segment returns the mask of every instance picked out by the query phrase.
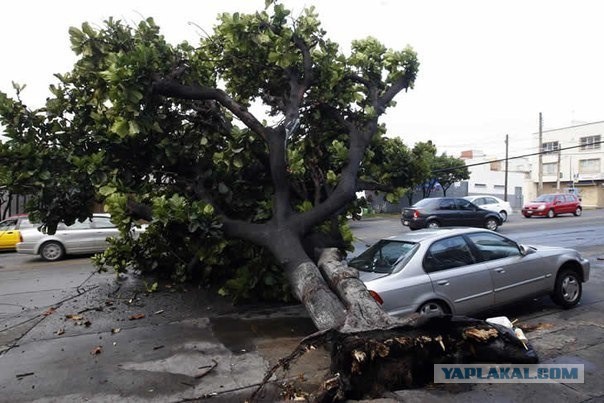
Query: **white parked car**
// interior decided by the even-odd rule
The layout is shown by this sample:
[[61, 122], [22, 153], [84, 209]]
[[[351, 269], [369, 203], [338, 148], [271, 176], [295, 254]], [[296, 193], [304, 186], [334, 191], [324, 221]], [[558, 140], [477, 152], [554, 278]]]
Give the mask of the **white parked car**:
[[503, 200], [497, 197], [488, 195], [474, 195], [463, 197], [470, 201], [481, 208], [498, 212], [504, 222], [507, 221], [509, 215], [513, 214], [513, 210], [509, 202]]
[[18, 253], [40, 255], [45, 261], [56, 261], [62, 259], [65, 255], [78, 254], [90, 254], [103, 252], [108, 246], [107, 238], [112, 237], [119, 236], [119, 231], [111, 221], [109, 214], [93, 214], [92, 219], [87, 219], [81, 223], [77, 221], [73, 224], [69, 226], [62, 223], [58, 225], [55, 234], [51, 235], [41, 232], [36, 228], [26, 229], [21, 232], [21, 242], [17, 243], [16, 248]]

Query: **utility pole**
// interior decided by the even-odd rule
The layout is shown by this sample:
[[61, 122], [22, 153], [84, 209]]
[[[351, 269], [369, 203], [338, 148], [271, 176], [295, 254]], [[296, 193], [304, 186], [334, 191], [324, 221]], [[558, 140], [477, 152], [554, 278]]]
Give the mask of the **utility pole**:
[[557, 190], [559, 193], [560, 189], [561, 163], [561, 147], [559, 143], [558, 147], [557, 164]]
[[538, 166], [538, 195], [541, 195], [543, 191], [543, 160], [542, 156], [543, 152], [543, 145], [542, 122], [542, 114], [540, 111], [539, 116], [539, 143]]
[[510, 135], [506, 134], [505, 143], [505, 169], [504, 190], [504, 201], [508, 201], [508, 160], [509, 140], [509, 136]]

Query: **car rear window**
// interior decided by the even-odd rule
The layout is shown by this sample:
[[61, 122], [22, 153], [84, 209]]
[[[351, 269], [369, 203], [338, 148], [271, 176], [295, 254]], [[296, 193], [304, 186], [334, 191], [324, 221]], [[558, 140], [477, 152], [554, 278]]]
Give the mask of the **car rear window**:
[[576, 202], [578, 201], [576, 196], [571, 194], [566, 194], [568, 195], [565, 195], [567, 203], [568, 202], [572, 202], [570, 203]]
[[23, 229], [34, 228], [35, 225], [28, 220], [30, 219], [24, 218], [22, 220], [21, 218], [19, 225], [19, 229]]
[[416, 243], [392, 240], [380, 240], [375, 244], [358, 256], [349, 261], [348, 265], [362, 271], [384, 273], [392, 273], [399, 264], [409, 259], [415, 252], [417, 245]]
[[429, 206], [433, 204], [439, 200], [436, 199], [422, 199], [414, 204], [412, 207], [415, 208], [424, 208]]
[[92, 228], [102, 229], [103, 228], [116, 228], [115, 224], [112, 223], [109, 217], [93, 217], [91, 225]]

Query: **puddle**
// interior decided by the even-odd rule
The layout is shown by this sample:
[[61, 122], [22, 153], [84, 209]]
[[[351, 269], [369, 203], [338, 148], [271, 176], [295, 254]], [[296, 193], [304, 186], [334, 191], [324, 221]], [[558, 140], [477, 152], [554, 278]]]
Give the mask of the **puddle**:
[[227, 348], [234, 354], [243, 354], [255, 350], [256, 341], [260, 339], [274, 339], [277, 343], [279, 338], [290, 337], [299, 337], [300, 339], [315, 332], [316, 328], [309, 318], [298, 317], [251, 319], [247, 319], [223, 317], [210, 318], [210, 324], [215, 337]]

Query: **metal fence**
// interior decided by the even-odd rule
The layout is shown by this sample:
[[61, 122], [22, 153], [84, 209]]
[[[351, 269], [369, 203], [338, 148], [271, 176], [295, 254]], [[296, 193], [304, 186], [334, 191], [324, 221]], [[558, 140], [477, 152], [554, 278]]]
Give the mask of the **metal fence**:
[[27, 202], [27, 196], [18, 195], [14, 195], [4, 192], [0, 192], [0, 219], [4, 219], [10, 216], [21, 214], [25, 213], [25, 206]]

